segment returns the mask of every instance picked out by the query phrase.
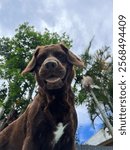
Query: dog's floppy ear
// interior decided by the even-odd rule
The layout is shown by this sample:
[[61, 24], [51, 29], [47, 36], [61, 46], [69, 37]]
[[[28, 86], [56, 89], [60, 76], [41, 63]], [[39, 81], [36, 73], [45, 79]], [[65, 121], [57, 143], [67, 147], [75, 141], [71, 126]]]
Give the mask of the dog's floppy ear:
[[34, 68], [36, 64], [36, 57], [38, 54], [40, 48], [38, 47], [37, 47], [34, 53], [32, 58], [26, 67], [22, 72], [21, 75], [23, 75], [27, 73], [32, 71]]
[[65, 44], [60, 44], [61, 48], [66, 52], [68, 57], [68, 61], [72, 64], [78, 67], [79, 67], [83, 68], [84, 66], [84, 65], [83, 61], [79, 58], [73, 53], [69, 50], [68, 49], [68, 48], [63, 45]]

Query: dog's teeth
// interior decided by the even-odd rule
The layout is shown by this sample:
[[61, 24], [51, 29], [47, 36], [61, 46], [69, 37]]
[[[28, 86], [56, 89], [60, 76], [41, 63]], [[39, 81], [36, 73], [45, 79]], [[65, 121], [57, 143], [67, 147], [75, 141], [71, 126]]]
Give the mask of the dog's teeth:
[[61, 79], [59, 78], [49, 78], [51, 79], [47, 79], [45, 80], [49, 83], [54, 83], [59, 81]]

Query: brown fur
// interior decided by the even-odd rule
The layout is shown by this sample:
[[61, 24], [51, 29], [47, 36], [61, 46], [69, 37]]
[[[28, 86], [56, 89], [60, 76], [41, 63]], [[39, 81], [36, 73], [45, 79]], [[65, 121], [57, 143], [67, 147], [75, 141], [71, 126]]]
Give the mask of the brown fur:
[[[71, 89], [71, 83], [74, 76], [73, 65], [80, 66], [78, 67], [83, 67], [82, 61], [78, 58], [63, 45], [61, 44], [54, 45], [46, 46], [41, 46], [37, 47], [36, 51], [34, 54], [32, 59], [22, 73], [23, 74], [34, 71], [35, 72], [35, 76], [39, 86], [38, 93], [35, 97], [33, 101], [27, 108], [23, 114], [16, 120], [13, 122], [0, 133], [0, 150], [75, 150], [74, 142], [75, 140], [75, 134], [77, 126], [77, 117], [76, 112], [74, 106], [74, 95]], [[67, 127], [64, 129], [64, 133], [56, 144], [54, 144], [54, 130], [55, 132], [58, 122], [62, 122]]]

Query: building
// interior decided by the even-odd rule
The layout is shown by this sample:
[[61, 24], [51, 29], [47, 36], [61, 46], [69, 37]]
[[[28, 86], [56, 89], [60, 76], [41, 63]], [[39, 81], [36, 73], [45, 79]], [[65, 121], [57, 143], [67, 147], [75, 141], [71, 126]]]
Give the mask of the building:
[[109, 132], [108, 131], [107, 127], [105, 130], [103, 129], [100, 130], [93, 136], [87, 141], [83, 144], [87, 145], [85, 144], [90, 145], [91, 145], [100, 146], [98, 145], [105, 146], [112, 146], [113, 144], [113, 139]]
[[103, 129], [100, 130], [93, 136], [87, 141], [83, 144], [85, 145], [78, 145], [76, 146], [76, 150], [113, 150], [113, 141], [112, 136], [108, 133], [108, 129], [106, 128], [105, 130]]

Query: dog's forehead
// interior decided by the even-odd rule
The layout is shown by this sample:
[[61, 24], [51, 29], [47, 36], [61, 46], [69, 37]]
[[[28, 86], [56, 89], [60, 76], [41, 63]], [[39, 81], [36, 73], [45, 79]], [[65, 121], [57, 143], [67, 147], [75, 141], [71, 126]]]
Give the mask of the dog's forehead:
[[58, 45], [49, 45], [47, 46], [39, 46], [39, 53], [40, 55], [44, 53], [51, 53], [58, 52], [67, 53]]

